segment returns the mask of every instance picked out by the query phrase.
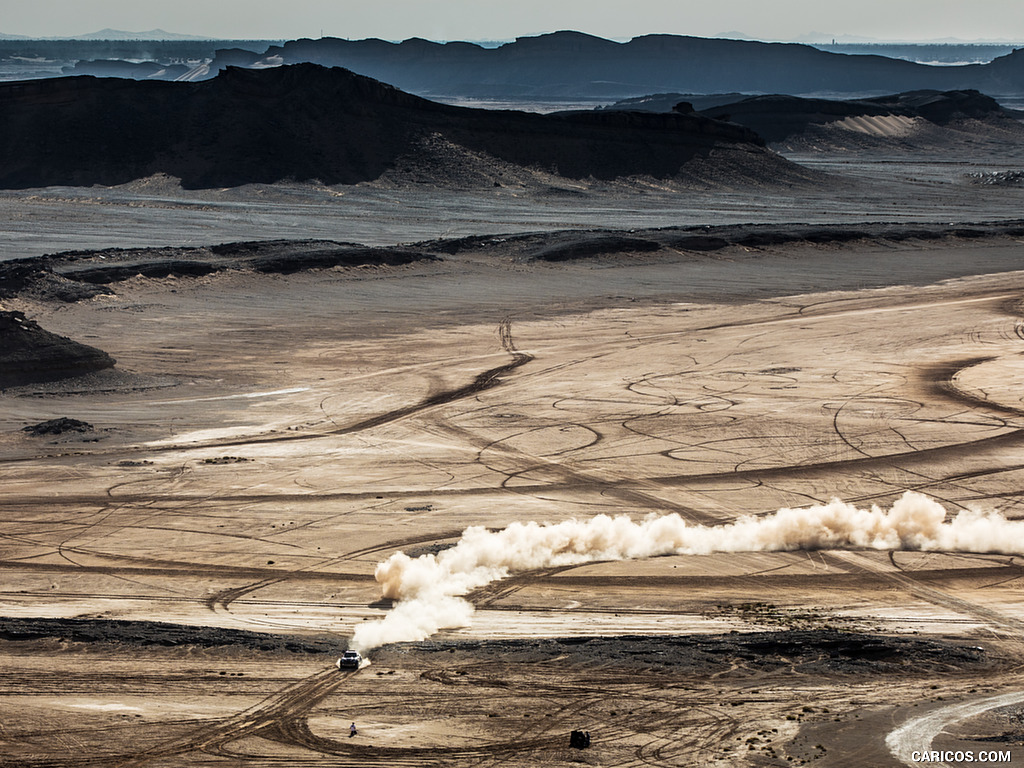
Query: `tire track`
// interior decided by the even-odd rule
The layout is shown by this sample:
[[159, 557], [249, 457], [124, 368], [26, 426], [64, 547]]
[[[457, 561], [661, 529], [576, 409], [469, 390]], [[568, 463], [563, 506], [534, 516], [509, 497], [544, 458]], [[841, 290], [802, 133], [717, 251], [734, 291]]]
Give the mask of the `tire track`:
[[268, 697], [261, 702], [231, 717], [200, 728], [184, 737], [149, 749], [118, 762], [106, 763], [113, 768], [130, 768], [160, 758], [173, 756], [220, 747], [237, 740], [272, 728], [282, 720], [296, 717], [312, 708], [358, 671], [342, 672], [332, 666], [301, 680]]
[[836, 552], [822, 553], [824, 558], [848, 570], [851, 565], [859, 570], [878, 574], [914, 596], [932, 604], [981, 621], [989, 626], [1019, 648], [1024, 648], [1024, 621], [1011, 617], [982, 605], [956, 597], [940, 590], [925, 585], [905, 572], [892, 570], [884, 567], [859, 552]]
[[[385, 412], [348, 425], [311, 434], [266, 435], [232, 439], [206, 441], [196, 444], [174, 444], [146, 446], [147, 452], [154, 454], [196, 449], [221, 448], [305, 441], [327, 437], [349, 435], [392, 423], [427, 410], [463, 399], [498, 386], [504, 376], [532, 361], [534, 356], [517, 350], [511, 336], [511, 321], [507, 318], [499, 323], [498, 334], [503, 349], [513, 357], [511, 361], [484, 371], [476, 375], [470, 383], [436, 393], [415, 403]], [[0, 464], [26, 463], [54, 456], [42, 455], [30, 457], [0, 459]], [[90, 452], [89, 456], [118, 455], [125, 453], [124, 448], [113, 451], [102, 451]]]
[[[517, 350], [512, 339], [510, 319], [506, 318], [498, 326], [498, 334], [502, 348], [514, 358], [509, 362], [481, 372], [468, 384], [436, 393], [416, 403], [373, 416], [349, 425], [313, 435], [283, 435], [259, 437], [209, 443], [204, 443], [204, 447], [226, 447], [299, 441], [322, 437], [347, 435], [371, 429], [400, 420], [433, 408], [460, 400], [490, 389], [500, 384], [502, 377], [534, 360], [533, 356]], [[181, 446], [161, 446], [158, 450], [180, 450]]]
[[35, 758], [19, 758], [16, 768], [135, 768], [157, 760], [198, 752], [216, 751], [225, 745], [251, 735], [261, 735], [283, 720], [302, 716], [359, 671], [343, 672], [333, 666], [291, 684], [267, 697], [255, 705], [228, 718], [207, 722], [184, 736], [166, 741], [129, 754], [101, 754]]
[[[1024, 701], [1024, 691], [1016, 691], [978, 700], [948, 705], [922, 716], [909, 720], [889, 733], [885, 741], [886, 745], [895, 757], [906, 764], [915, 765], [921, 762], [912, 759], [913, 753], [930, 752], [933, 740], [948, 726], [996, 708], [1018, 704]], [[936, 765], [947, 766], [947, 762]]]
[[[206, 598], [205, 605], [213, 612], [228, 612], [231, 603], [258, 590], [288, 581], [300, 574], [311, 574], [315, 578], [324, 573], [320, 569], [361, 557], [390, 550], [397, 550], [410, 545], [430, 543], [456, 538], [462, 533], [457, 531], [447, 533], [408, 537], [358, 549], [315, 565], [318, 570], [314, 571], [306, 569], [284, 573], [276, 577], [266, 578], [247, 585], [224, 589]], [[367, 575], [364, 580], [374, 578]]]
[[491, 583], [467, 593], [464, 598], [479, 608], [487, 608], [533, 583], [545, 580], [553, 576], [578, 567], [578, 565], [569, 565], [522, 572]]

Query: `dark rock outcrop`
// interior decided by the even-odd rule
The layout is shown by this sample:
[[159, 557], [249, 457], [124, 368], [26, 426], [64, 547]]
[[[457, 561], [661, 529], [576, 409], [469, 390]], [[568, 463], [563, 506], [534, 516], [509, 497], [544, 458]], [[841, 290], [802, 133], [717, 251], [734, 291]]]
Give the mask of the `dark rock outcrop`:
[[246, 269], [263, 273], [287, 274], [312, 269], [371, 266], [375, 267], [398, 266], [438, 260], [438, 256], [420, 247], [371, 247], [359, 244], [320, 240], [267, 240], [194, 247], [167, 247], [64, 252], [59, 254], [0, 262], [0, 297], [30, 296], [37, 299], [73, 302], [111, 291], [107, 286], [138, 276], [153, 278], [203, 276], [229, 269]]
[[876, 98], [869, 101], [891, 108], [894, 112], [923, 118], [937, 125], [946, 125], [960, 119], [984, 119], [1014, 116], [994, 99], [973, 89], [939, 92], [928, 90], [914, 91]]
[[695, 114], [655, 114], [592, 112], [551, 115], [467, 109], [434, 103], [349, 71], [308, 64], [261, 70], [228, 69], [212, 80], [197, 83], [85, 78], [61, 78], [0, 85], [0, 188], [20, 188], [49, 185], [113, 185], [161, 173], [180, 178], [184, 187], [197, 188], [314, 179], [330, 184], [351, 184], [373, 180], [421, 151], [427, 139], [441, 135], [449, 144], [517, 166], [543, 170], [574, 178], [612, 179], [636, 174], [671, 179], [688, 161], [709, 156], [715, 150], [734, 148], [771, 157], [772, 173], [784, 174], [786, 162], [758, 149], [764, 144], [752, 130]]
[[[171, 275], [180, 278], [231, 269], [277, 274], [336, 267], [425, 268], [443, 258], [469, 254], [495, 261], [558, 263], [621, 258], [702, 258], [728, 248], [763, 249], [803, 243], [835, 248], [854, 241], [891, 245], [910, 242], [953, 242], [964, 240], [1024, 238], [1024, 219], [962, 224], [868, 222], [848, 224], [742, 224], [662, 227], [646, 229], [567, 229], [551, 231], [507, 233], [428, 241], [401, 246], [377, 247], [327, 241], [259, 241], [195, 247], [120, 249], [73, 251], [0, 263], [0, 282], [9, 297], [24, 296], [40, 301], [70, 301], [91, 296], [96, 288], [114, 294], [117, 283], [142, 273], [158, 278]], [[28, 275], [14, 287], [7, 279], [8, 271]]]
[[258, 633], [246, 630], [191, 626], [159, 622], [124, 620], [70, 618], [66, 619], [30, 618], [5, 618], [0, 618], [0, 639], [9, 642], [32, 642], [44, 640], [78, 643], [101, 643], [140, 647], [148, 646], [214, 648], [231, 646], [249, 651], [312, 654], [339, 654], [346, 649], [344, 641], [333, 635], [290, 635]]
[[[39, 301], [69, 301], [90, 296], [96, 287], [113, 293], [115, 283], [138, 275], [188, 277], [231, 269], [283, 274], [335, 267], [375, 267], [383, 269], [427, 264], [468, 253], [491, 260], [559, 263], [622, 257], [675, 258], [692, 254], [700, 257], [735, 246], [750, 249], [779, 247], [797, 243], [836, 247], [854, 241], [893, 244], [918, 241], [954, 241], [962, 239], [1024, 238], [1024, 219], [964, 224], [883, 223], [831, 224], [752, 224], [713, 226], [709, 225], [628, 230], [597, 229], [482, 235], [426, 241], [398, 246], [378, 247], [318, 240], [277, 240], [240, 242], [198, 247], [166, 247], [67, 252], [0, 263], [0, 286], [8, 297], [27, 296]], [[22, 281], [8, 280], [8, 273], [24, 275]]]
[[597, 108], [598, 111], [612, 110], [623, 111], [662, 112], [680, 111], [675, 108], [681, 104], [688, 104], [692, 109], [700, 111], [707, 110], [721, 105], [736, 103], [750, 96], [742, 93], [714, 94], [686, 94], [675, 92], [644, 95], [621, 100]]
[[1004, 121], [1009, 122], [1015, 120], [1014, 114], [1002, 107], [993, 99], [975, 90], [960, 91], [915, 91], [867, 99], [851, 100], [808, 99], [785, 95], [754, 96], [703, 110], [704, 115], [741, 124], [755, 131], [770, 143], [778, 142], [806, 131], [810, 126], [824, 125], [851, 117], [872, 117], [895, 116], [923, 119], [941, 127], [965, 119]]
[[491, 257], [512, 257], [524, 261], [564, 262], [625, 254], [652, 254], [662, 251], [683, 251], [699, 254], [715, 252], [733, 246], [748, 248], [767, 248], [799, 243], [823, 245], [839, 245], [853, 241], [896, 243], [919, 240], [940, 241], [961, 238], [1015, 238], [1024, 236], [1024, 220], [973, 224], [970, 228], [956, 224], [868, 223], [845, 225], [823, 224], [757, 224], [675, 227], [633, 230], [628, 233], [609, 230], [568, 230], [552, 232], [479, 236], [424, 242], [416, 245], [453, 256], [463, 253], [486, 254]]
[[63, 67], [64, 74], [87, 75], [102, 77], [115, 77], [141, 80], [146, 79], [152, 79], [173, 80], [189, 72], [191, 68], [184, 64], [173, 64], [165, 65], [152, 61], [137, 62], [114, 60], [96, 60], [92, 61], [79, 61], [73, 66]]
[[103, 351], [46, 331], [19, 311], [0, 311], [0, 388], [4, 388], [60, 379], [92, 373], [113, 367], [115, 360]]
[[85, 433], [94, 431], [94, 427], [86, 422], [66, 417], [60, 417], [25, 427], [21, 430], [32, 436], [49, 436], [62, 435], [70, 432]]

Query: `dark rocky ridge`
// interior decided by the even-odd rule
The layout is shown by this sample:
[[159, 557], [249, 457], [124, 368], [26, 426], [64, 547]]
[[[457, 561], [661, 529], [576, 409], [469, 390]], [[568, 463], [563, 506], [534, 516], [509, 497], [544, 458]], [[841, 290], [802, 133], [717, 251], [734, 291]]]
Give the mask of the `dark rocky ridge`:
[[166, 64], [150, 61], [139, 62], [104, 59], [88, 61], [79, 61], [72, 65], [63, 67], [64, 74], [83, 75], [89, 75], [99, 77], [114, 77], [141, 80], [148, 79], [175, 80], [185, 75], [193, 69], [184, 63]]
[[936, 241], [1024, 236], [1024, 220], [960, 224], [869, 223], [841, 225], [779, 224], [675, 227], [635, 230], [570, 230], [534, 233], [501, 234], [434, 240], [393, 247], [369, 247], [353, 243], [311, 240], [275, 240], [244, 242], [198, 247], [176, 247], [74, 251], [0, 262], [0, 298], [23, 296], [44, 300], [71, 302], [113, 290], [109, 286], [138, 275], [156, 278], [200, 276], [232, 269], [277, 274], [336, 267], [380, 266], [385, 267], [424, 264], [465, 253], [497, 260], [550, 263], [637, 256], [679, 258], [701, 258], [730, 247], [753, 249], [800, 244], [835, 246], [856, 241], [891, 244], [912, 241]]
[[874, 98], [849, 101], [801, 98], [783, 95], [757, 96], [708, 108], [702, 111], [704, 115], [738, 123], [752, 129], [770, 143], [778, 142], [804, 132], [812, 125], [823, 125], [852, 117], [898, 116], [923, 119], [937, 126], [946, 126], [956, 121], [969, 119], [1012, 122], [1017, 118], [1012, 112], [1003, 108], [993, 99], [975, 90], [961, 91], [916, 91]]
[[416, 245], [432, 252], [453, 255], [465, 252], [484, 253], [530, 261], [561, 262], [624, 254], [640, 254], [667, 250], [677, 255], [679, 251], [699, 254], [719, 251], [728, 247], [759, 248], [794, 244], [837, 245], [857, 241], [897, 243], [913, 240], [938, 241], [956, 238], [1017, 237], [1024, 235], [1024, 220], [966, 224], [867, 223], [843, 225], [774, 224], [673, 227], [624, 232], [612, 230], [566, 231], [471, 237], [423, 242]]
[[54, 62], [72, 62], [84, 60], [120, 60], [139, 61], [148, 59], [160, 63], [171, 63], [209, 58], [215, 55], [218, 49], [228, 45], [243, 45], [253, 49], [265, 50], [269, 45], [283, 43], [281, 39], [271, 40], [161, 40], [115, 39], [99, 40], [77, 39], [0, 39], [0, 62], [16, 59], [36, 59]]
[[0, 388], [5, 388], [84, 375], [113, 367], [116, 362], [103, 351], [48, 332], [19, 312], [0, 311]]
[[373, 180], [423, 151], [425, 141], [439, 135], [449, 143], [519, 167], [533, 168], [573, 178], [611, 179], [629, 176], [678, 177], [690, 161], [707, 158], [714, 150], [758, 156], [757, 174], [783, 178], [794, 166], [762, 149], [763, 141], [749, 129], [694, 114], [587, 113], [556, 115], [466, 109], [434, 103], [346, 70], [307, 64], [262, 70], [227, 69], [215, 79], [198, 83], [124, 80], [79, 77], [0, 84], [0, 188], [22, 188], [53, 185], [114, 185], [161, 173], [176, 177], [188, 188], [220, 187], [285, 180], [317, 180], [329, 184], [352, 184]]
[[834, 54], [804, 45], [652, 34], [619, 43], [577, 32], [565, 31], [533, 37], [523, 37], [492, 50], [464, 42], [436, 43], [414, 38], [397, 44], [375, 39], [351, 41], [332, 38], [295, 40], [251, 55], [236, 49], [219, 53], [211, 68], [214, 72], [223, 65], [246, 66], [308, 62], [345, 67], [409, 91], [433, 97], [452, 96], [501, 99], [588, 98], [620, 99], [660, 91], [715, 93], [868, 94], [926, 89], [945, 90], [976, 89], [995, 95], [1024, 94], [1024, 50], [1016, 50], [989, 63], [960, 66], [933, 66], [879, 56]]
[[381, 248], [324, 240], [269, 240], [228, 243], [204, 247], [177, 247], [72, 251], [52, 255], [0, 262], [0, 298], [11, 298], [20, 295], [71, 302], [110, 292], [105, 286], [138, 276], [157, 278], [172, 276], [185, 277], [203, 276], [229, 269], [242, 269], [271, 274], [286, 274], [311, 269], [366, 266], [396, 266], [437, 260], [438, 256], [422, 248]]
[[597, 109], [601, 111], [627, 111], [670, 112], [688, 104], [704, 115], [741, 124], [755, 131], [771, 145], [805, 133], [817, 126], [824, 126], [852, 117], [898, 116], [921, 119], [937, 127], [953, 126], [970, 120], [983, 122], [990, 126], [1017, 132], [1024, 138], [1024, 112], [1005, 108], [994, 99], [975, 90], [953, 91], [922, 90], [877, 97], [844, 100], [808, 98], [780, 94], [749, 96], [734, 93], [730, 94], [700, 95], [677, 93], [661, 93], [623, 100]]
[[617, 101], [609, 104], [594, 108], [598, 111], [613, 110], [618, 111], [665, 112], [677, 111], [674, 109], [681, 103], [688, 104], [697, 111], [702, 111], [728, 104], [734, 104], [750, 97], [746, 94], [736, 92], [723, 94], [701, 94], [669, 92], [647, 94]]

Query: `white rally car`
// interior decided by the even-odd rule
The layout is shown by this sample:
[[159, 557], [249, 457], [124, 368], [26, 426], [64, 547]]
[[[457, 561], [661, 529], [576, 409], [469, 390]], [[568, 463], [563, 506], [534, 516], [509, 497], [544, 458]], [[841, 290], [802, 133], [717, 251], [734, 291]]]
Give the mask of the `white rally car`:
[[351, 668], [352, 669], [357, 669], [360, 667], [362, 660], [361, 655], [356, 651], [348, 649], [338, 661], [338, 667], [341, 669]]

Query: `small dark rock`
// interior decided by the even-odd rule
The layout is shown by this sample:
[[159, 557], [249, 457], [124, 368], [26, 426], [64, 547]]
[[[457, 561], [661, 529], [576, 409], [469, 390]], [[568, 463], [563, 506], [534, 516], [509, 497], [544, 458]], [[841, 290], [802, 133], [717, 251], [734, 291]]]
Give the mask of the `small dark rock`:
[[101, 350], [46, 331], [19, 311], [0, 311], [0, 387], [19, 386], [32, 383], [57, 380], [97, 372], [114, 366], [115, 360]]
[[86, 422], [65, 417], [60, 417], [25, 427], [21, 430], [33, 436], [61, 435], [71, 432], [82, 433], [93, 432], [94, 426]]

